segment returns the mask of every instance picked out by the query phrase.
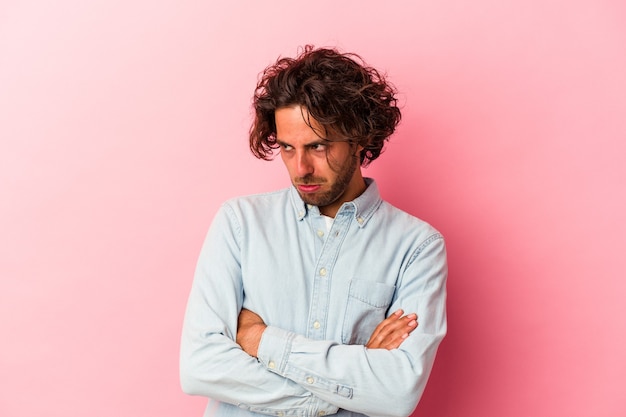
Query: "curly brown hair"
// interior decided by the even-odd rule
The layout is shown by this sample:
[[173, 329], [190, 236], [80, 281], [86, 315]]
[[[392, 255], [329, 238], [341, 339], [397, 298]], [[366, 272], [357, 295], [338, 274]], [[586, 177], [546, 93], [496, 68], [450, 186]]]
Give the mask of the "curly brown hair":
[[401, 112], [397, 105], [396, 90], [377, 70], [366, 65], [361, 57], [352, 53], [341, 53], [335, 49], [317, 48], [307, 44], [296, 58], [280, 58], [262, 72], [253, 97], [253, 107], [256, 115], [250, 130], [250, 149], [257, 158], [268, 160], [272, 159], [274, 149], [278, 148], [276, 138], [275, 111], [280, 108], [301, 105], [325, 130], [328, 138], [334, 140], [344, 140], [363, 147], [360, 156], [360, 162], [364, 167], [381, 154], [385, 142], [394, 131], [401, 118]]

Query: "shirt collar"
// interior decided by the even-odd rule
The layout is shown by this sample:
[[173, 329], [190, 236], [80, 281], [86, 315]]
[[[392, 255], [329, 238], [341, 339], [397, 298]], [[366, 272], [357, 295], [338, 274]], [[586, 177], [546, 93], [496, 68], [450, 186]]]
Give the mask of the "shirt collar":
[[[359, 227], [364, 227], [382, 202], [382, 200], [375, 180], [371, 178], [365, 178], [367, 188], [362, 194], [352, 201], [344, 203], [340, 208], [337, 215], [343, 212], [353, 212], [354, 220], [358, 223]], [[290, 189], [291, 200], [297, 220], [303, 220], [308, 214], [316, 215], [320, 214], [318, 207], [306, 204], [301, 198], [295, 187], [293, 185]]]

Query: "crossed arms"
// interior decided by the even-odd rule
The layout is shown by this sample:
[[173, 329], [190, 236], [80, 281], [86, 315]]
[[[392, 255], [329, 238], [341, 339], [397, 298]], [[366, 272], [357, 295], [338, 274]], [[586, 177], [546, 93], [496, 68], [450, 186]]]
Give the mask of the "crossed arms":
[[[385, 349], [389, 350], [398, 348], [400, 345], [418, 325], [417, 319], [417, 315], [413, 313], [407, 315], [403, 315], [403, 310], [398, 310], [381, 322], [375, 329], [365, 347], [369, 349]], [[238, 319], [238, 325], [236, 341], [246, 353], [253, 357], [257, 357], [258, 347], [264, 330], [267, 327], [260, 316], [250, 310], [242, 309]]]
[[373, 416], [406, 417], [413, 411], [425, 384], [434, 357], [432, 336], [413, 332], [418, 328], [415, 314], [403, 315], [401, 309], [379, 324], [366, 345], [343, 345], [330, 341], [312, 340], [265, 324], [259, 316], [244, 308], [237, 318], [239, 324], [234, 335], [226, 328], [201, 335], [194, 340], [183, 342], [181, 362], [181, 379], [184, 391], [189, 394], [202, 395], [260, 413], [271, 415], [288, 415], [289, 411], [300, 410], [299, 414], [312, 416], [336, 413], [341, 408]]
[[431, 237], [403, 272], [404, 278], [398, 285], [389, 311], [398, 311], [405, 306], [416, 309], [420, 322], [418, 327], [415, 315], [392, 314], [378, 325], [367, 343], [362, 345], [349, 345], [330, 340], [314, 340], [264, 322], [259, 315], [243, 308], [244, 300], [238, 240], [231, 230], [228, 217], [223, 212], [218, 214], [203, 248], [190, 295], [183, 330], [180, 368], [182, 389], [188, 394], [205, 396], [247, 410], [270, 415], [295, 415], [310, 416], [336, 413], [340, 408], [372, 416], [406, 417], [413, 411], [425, 386], [439, 342], [445, 334], [445, 248], [442, 238]]

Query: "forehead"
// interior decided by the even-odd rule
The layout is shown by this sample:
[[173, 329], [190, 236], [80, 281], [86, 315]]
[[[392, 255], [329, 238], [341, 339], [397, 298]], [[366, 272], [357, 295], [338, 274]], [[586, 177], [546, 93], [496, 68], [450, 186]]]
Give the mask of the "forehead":
[[287, 141], [299, 139], [315, 140], [326, 139], [327, 131], [321, 124], [310, 115], [306, 108], [296, 105], [297, 106], [281, 107], [275, 111], [275, 119], [277, 140], [282, 141]]

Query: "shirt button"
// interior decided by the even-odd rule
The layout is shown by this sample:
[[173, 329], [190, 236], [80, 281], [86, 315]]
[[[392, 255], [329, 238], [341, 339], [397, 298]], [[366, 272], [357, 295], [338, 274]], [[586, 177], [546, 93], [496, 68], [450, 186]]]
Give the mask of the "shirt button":
[[275, 367], [275, 363], [274, 361], [270, 361], [268, 364], [268, 366], [270, 369], [274, 369]]
[[298, 213], [298, 217], [302, 217], [304, 215], [304, 211], [299, 211]]
[[314, 378], [309, 376], [309, 377], [306, 378], [306, 382], [309, 384], [313, 384], [314, 382]]
[[316, 321], [313, 323], [313, 327], [316, 329], [319, 329], [321, 326], [319, 322], [320, 321]]
[[324, 268], [321, 268], [319, 271], [320, 276], [326, 276], [327, 272], [328, 271]]
[[321, 417], [324, 416], [325, 416], [326, 412], [325, 414], [325, 411], [319, 411], [317, 415]]
[[357, 221], [359, 224], [363, 224], [364, 220], [362, 217], [358, 217], [357, 220]]
[[275, 414], [279, 417], [283, 417], [284, 415], [284, 413], [280, 411]]
[[324, 236], [324, 232], [322, 230], [318, 230], [317, 233], [317, 234], [319, 237], [323, 237]]

